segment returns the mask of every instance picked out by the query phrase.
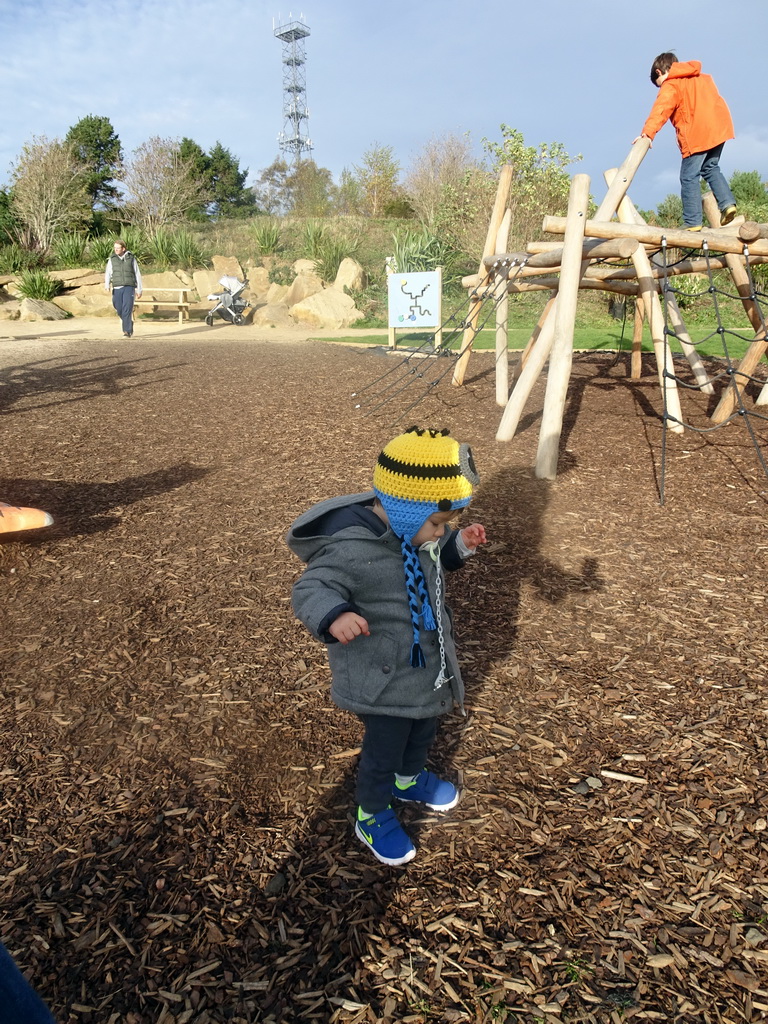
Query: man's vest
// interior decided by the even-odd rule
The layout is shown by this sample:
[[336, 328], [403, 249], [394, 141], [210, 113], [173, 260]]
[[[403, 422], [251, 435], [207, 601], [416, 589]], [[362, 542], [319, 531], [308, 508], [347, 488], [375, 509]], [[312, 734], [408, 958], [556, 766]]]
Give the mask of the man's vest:
[[134, 270], [134, 258], [132, 253], [126, 251], [122, 258], [115, 254], [110, 257], [112, 268], [112, 277], [111, 282], [113, 287], [129, 286], [136, 287], [137, 282]]

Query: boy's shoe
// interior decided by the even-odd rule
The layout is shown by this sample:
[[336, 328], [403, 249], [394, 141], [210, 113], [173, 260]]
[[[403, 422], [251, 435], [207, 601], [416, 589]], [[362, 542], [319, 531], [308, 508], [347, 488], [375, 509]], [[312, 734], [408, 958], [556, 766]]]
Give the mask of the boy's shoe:
[[694, 226], [689, 226], [685, 227], [685, 230], [693, 232], [698, 232], [702, 230], [702, 225], [698, 225]]
[[396, 780], [393, 786], [393, 796], [402, 801], [410, 801], [423, 803], [432, 810], [439, 811], [447, 811], [455, 807], [459, 799], [459, 792], [453, 784], [440, 778], [425, 769], [411, 782], [402, 784]]
[[731, 205], [721, 212], [721, 226], [725, 226], [731, 223], [735, 218], [737, 210], [735, 205]]
[[374, 815], [364, 815], [358, 807], [355, 833], [379, 861], [387, 865], [396, 866], [404, 864], [412, 860], [416, 854], [416, 849], [390, 806], [385, 810]]

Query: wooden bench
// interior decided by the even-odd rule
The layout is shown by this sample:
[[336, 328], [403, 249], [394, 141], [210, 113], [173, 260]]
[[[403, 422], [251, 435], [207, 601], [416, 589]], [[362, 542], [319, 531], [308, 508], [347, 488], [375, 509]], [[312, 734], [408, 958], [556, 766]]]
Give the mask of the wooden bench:
[[[151, 312], [156, 313], [159, 308], [170, 308], [178, 310], [179, 324], [185, 319], [189, 320], [189, 310], [188, 289], [160, 288], [155, 287], [145, 291], [141, 298], [134, 299], [134, 306], [151, 306]], [[166, 295], [175, 296], [175, 298], [158, 298]]]

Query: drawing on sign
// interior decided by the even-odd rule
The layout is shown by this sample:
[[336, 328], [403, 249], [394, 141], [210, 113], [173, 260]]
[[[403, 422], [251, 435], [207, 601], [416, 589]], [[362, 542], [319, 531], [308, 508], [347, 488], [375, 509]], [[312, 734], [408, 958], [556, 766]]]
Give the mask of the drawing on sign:
[[392, 274], [388, 275], [389, 328], [432, 327], [439, 325], [441, 313], [441, 276], [439, 272], [418, 272], [403, 274]]

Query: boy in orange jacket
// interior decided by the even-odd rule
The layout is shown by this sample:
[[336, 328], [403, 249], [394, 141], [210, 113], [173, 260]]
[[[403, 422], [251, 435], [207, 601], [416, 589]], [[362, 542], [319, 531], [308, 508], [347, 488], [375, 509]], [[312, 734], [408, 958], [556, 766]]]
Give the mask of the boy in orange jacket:
[[701, 63], [697, 61], [679, 62], [675, 54], [668, 52], [659, 55], [653, 62], [650, 75], [652, 83], [659, 89], [659, 94], [639, 136], [632, 143], [645, 136], [652, 141], [667, 120], [671, 120], [676, 132], [678, 145], [683, 156], [680, 175], [684, 225], [688, 230], [697, 231], [702, 227], [702, 203], [699, 179], [703, 178], [712, 190], [721, 212], [721, 224], [730, 224], [736, 213], [735, 199], [718, 165], [725, 141], [734, 138], [733, 122], [726, 102], [720, 95], [711, 76], [701, 73]]

